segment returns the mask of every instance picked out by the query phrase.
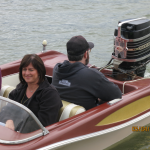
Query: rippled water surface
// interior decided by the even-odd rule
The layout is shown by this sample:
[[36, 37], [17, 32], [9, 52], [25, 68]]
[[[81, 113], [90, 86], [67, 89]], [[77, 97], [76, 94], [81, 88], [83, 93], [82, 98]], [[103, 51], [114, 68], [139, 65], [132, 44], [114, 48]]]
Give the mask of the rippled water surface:
[[52, 50], [56, 50], [66, 54], [66, 42], [73, 36], [78, 35], [82, 35], [89, 41], [94, 41], [95, 47], [90, 55], [90, 63], [98, 66], [102, 66], [108, 62], [111, 57], [111, 54], [113, 50], [113, 34], [118, 21], [125, 19], [141, 17], [146, 17], [150, 18], [150, 0], [106, 0], [75, 0], [77, 1], [69, 0], [14, 0], [2, 0], [0, 3], [0, 64], [6, 63], [22, 58], [24, 54], [31, 53], [39, 53], [42, 49], [42, 41], [47, 39], [48, 43], [47, 49]]
[[[42, 49], [42, 41], [47, 39], [48, 43], [47, 50], [56, 50], [66, 54], [66, 42], [73, 36], [78, 35], [82, 35], [89, 41], [94, 42], [95, 46], [90, 55], [90, 63], [99, 66], [103, 66], [110, 60], [113, 49], [113, 34], [119, 20], [142, 17], [146, 17], [150, 19], [150, 0], [1, 0], [0, 3], [0, 65], [22, 58], [25, 54], [30, 53], [39, 53]], [[150, 72], [150, 69], [147, 70]]]

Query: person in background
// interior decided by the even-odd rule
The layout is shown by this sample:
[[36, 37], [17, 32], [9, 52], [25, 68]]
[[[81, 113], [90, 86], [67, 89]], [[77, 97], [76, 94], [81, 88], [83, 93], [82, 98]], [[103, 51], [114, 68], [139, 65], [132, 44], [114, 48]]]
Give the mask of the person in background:
[[55, 86], [59, 93], [61, 98], [62, 99], [69, 102], [82, 106], [87, 110], [96, 106], [97, 106], [97, 104], [98, 100], [106, 102], [117, 98], [121, 98], [122, 94], [118, 86], [108, 80], [102, 73], [97, 70], [93, 68], [89, 68], [87, 65], [89, 62], [89, 52], [94, 46], [95, 45], [91, 42], [87, 42], [85, 38], [83, 36], [79, 35], [80, 36], [75, 36], [70, 39], [66, 44], [68, 57], [69, 61], [65, 60], [63, 63], [59, 63], [54, 67], [53, 72], [53, 77], [52, 84]]
[[[46, 70], [43, 62], [39, 56], [35, 54], [29, 54], [24, 56], [21, 62], [19, 70], [19, 76], [20, 82], [14, 90], [9, 94], [9, 98], [22, 104], [30, 109], [40, 121], [43, 125], [43, 126], [47, 126], [57, 122], [58, 117], [61, 106], [62, 108], [62, 103], [58, 93], [56, 89], [49, 83], [45, 76], [46, 72]], [[14, 130], [15, 126], [14, 128], [13, 118], [9, 117], [11, 118], [7, 118], [5, 126], [13, 130]]]

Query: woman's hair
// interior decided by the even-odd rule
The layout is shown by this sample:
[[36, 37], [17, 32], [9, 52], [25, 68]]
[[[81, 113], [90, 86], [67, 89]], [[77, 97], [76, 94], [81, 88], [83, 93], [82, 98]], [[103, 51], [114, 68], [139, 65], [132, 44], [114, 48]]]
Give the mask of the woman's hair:
[[39, 80], [38, 84], [39, 84], [43, 81], [44, 81], [46, 73], [46, 70], [44, 64], [42, 60], [38, 55], [34, 54], [28, 54], [24, 56], [21, 62], [19, 69], [19, 78], [21, 83], [24, 84], [27, 82], [23, 79], [22, 74], [22, 70], [25, 66], [26, 67], [31, 63], [33, 66], [37, 71], [39, 76]]

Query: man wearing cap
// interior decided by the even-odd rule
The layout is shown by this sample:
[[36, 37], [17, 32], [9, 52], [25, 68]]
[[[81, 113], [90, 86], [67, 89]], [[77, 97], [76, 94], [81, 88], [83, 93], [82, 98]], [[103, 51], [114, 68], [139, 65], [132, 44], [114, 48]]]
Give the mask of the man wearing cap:
[[88, 68], [87, 63], [88, 65], [89, 59], [89, 52], [94, 46], [95, 45], [91, 42], [87, 42], [85, 38], [84, 37], [79, 35], [80, 36], [74, 36], [66, 43], [68, 56], [69, 61], [65, 60], [63, 63], [59, 63], [54, 67], [53, 72], [53, 78], [52, 83], [57, 89], [60, 95], [61, 99], [78, 105], [82, 106], [87, 110], [96, 106], [97, 106], [97, 100], [100, 99], [104, 101], [109, 101], [117, 98], [121, 98], [122, 95], [120, 90], [117, 85], [116, 85], [108, 80], [103, 74], [94, 68]]

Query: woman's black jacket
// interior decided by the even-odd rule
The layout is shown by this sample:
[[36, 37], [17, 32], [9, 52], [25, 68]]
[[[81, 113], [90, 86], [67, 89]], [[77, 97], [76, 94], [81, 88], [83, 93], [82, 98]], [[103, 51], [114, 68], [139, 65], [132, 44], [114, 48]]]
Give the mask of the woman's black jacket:
[[[58, 93], [56, 89], [50, 84], [46, 78], [45, 79], [42, 83], [41, 82], [38, 88], [32, 96], [28, 101], [28, 102], [26, 105], [37, 117], [43, 125], [43, 126], [47, 126], [57, 122], [60, 109], [62, 107], [62, 103]], [[19, 83], [15, 89], [9, 94], [9, 98], [20, 103], [26, 91], [27, 85], [22, 85], [24, 84]]]

